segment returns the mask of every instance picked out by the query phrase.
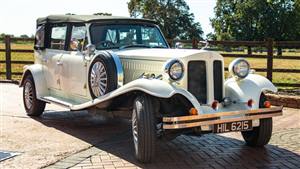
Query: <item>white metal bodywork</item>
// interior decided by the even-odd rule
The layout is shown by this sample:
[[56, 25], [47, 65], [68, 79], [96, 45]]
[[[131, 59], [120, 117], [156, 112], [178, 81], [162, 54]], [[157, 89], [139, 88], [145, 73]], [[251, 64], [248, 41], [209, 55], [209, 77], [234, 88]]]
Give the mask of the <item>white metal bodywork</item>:
[[33, 64], [35, 65], [26, 66], [24, 67], [24, 71], [21, 82], [20, 86], [22, 86], [25, 79], [26, 77], [24, 76], [29, 74], [30, 72], [33, 77], [35, 85], [37, 98], [39, 99], [43, 96], [49, 95], [47, 82], [46, 81], [43, 71], [43, 66], [40, 64]]
[[200, 110], [200, 105], [195, 97], [187, 91], [181, 88], [179, 88], [175, 86], [161, 80], [155, 79], [138, 79], [133, 81], [103, 96], [101, 96], [95, 99], [85, 103], [77, 105], [74, 105], [70, 106], [71, 111], [72, 110], [79, 110], [87, 108], [98, 105], [104, 102], [124, 94], [135, 91], [140, 91], [159, 98], [169, 98], [175, 95], [175, 94], [179, 94], [189, 99], [193, 106]]
[[[277, 91], [272, 83], [265, 78], [258, 75], [250, 75], [242, 80], [238, 80], [231, 78], [226, 81], [222, 78], [223, 84], [223, 96], [229, 97], [237, 103], [225, 108], [220, 105], [219, 110], [214, 110], [209, 105], [215, 100], [214, 95], [213, 62], [217, 60], [222, 62], [224, 68], [224, 61], [222, 56], [215, 52], [202, 50], [184, 49], [161, 49], [139, 48], [129, 48], [123, 49], [95, 51], [94, 55], [88, 56], [83, 52], [47, 49], [40, 51], [35, 51], [35, 64], [27, 67], [23, 72], [31, 72], [35, 81], [37, 93], [37, 98], [42, 100], [47, 97], [51, 97], [56, 98], [67, 104], [71, 110], [78, 110], [96, 106], [123, 94], [129, 92], [137, 90], [142, 91], [156, 97], [165, 98], [169, 98], [176, 94], [180, 94], [187, 98], [198, 111], [200, 114], [215, 113], [223, 111], [251, 109], [243, 104], [249, 99], [255, 100], [256, 102], [253, 108], [257, 108], [260, 94], [263, 90]], [[107, 54], [111, 55], [117, 68], [118, 84], [118, 88], [114, 91], [93, 100], [88, 85], [88, 71], [92, 63], [95, 58]], [[188, 81], [187, 68], [190, 61], [199, 61], [197, 60], [205, 61], [206, 65], [207, 105], [201, 105], [188, 90]], [[168, 75], [164, 70], [166, 63], [172, 59], [177, 59], [183, 63], [185, 71], [183, 76], [178, 82], [171, 82]], [[156, 77], [162, 75], [161, 80], [140, 79], [141, 75], [144, 74], [154, 74]], [[87, 37], [88, 44], [92, 44], [90, 29], [91, 23], [86, 23]], [[23, 85], [23, 78], [20, 86]], [[222, 76], [224, 78], [224, 70]]]
[[[255, 100], [255, 104], [253, 108], [258, 108], [259, 97], [262, 91], [268, 90], [273, 91], [277, 90], [272, 83], [262, 76], [251, 74], [243, 80], [237, 80], [233, 78], [228, 79], [224, 84], [224, 96], [232, 98], [237, 104], [224, 108], [220, 107], [217, 111], [213, 109], [208, 105], [200, 105], [197, 100], [187, 89], [188, 80], [186, 70], [182, 79], [177, 82], [170, 82], [167, 74], [163, 71], [165, 63], [171, 59], [177, 58], [183, 63], [186, 69], [189, 61], [198, 60], [206, 61], [207, 77], [207, 84], [208, 88], [207, 99], [208, 104], [214, 101], [213, 88], [213, 79], [212, 62], [219, 59], [224, 65], [222, 56], [217, 53], [208, 51], [200, 50], [176, 49], [127, 49], [129, 50], [107, 51], [102, 51], [96, 52], [94, 56], [90, 58], [86, 58], [79, 52], [64, 52], [58, 61], [62, 65], [57, 65], [55, 70], [51, 70], [55, 74], [58, 79], [53, 80], [59, 83], [60, 89], [54, 89], [48, 86], [48, 82], [50, 78], [44, 71], [48, 69], [43, 63], [39, 56], [35, 65], [29, 66], [26, 70], [32, 72], [37, 88], [37, 98], [41, 99], [48, 96], [57, 97], [61, 100], [68, 102], [70, 110], [78, 110], [96, 106], [104, 102], [131, 91], [142, 91], [156, 97], [165, 98], [169, 98], [176, 94], [180, 94], [187, 98], [201, 114], [216, 113], [222, 111], [239, 110], [250, 109], [244, 103], [251, 99]], [[87, 85], [88, 69], [95, 58], [107, 52], [119, 59], [118, 65], [122, 64], [123, 75], [117, 75], [121, 78], [118, 89], [101, 97], [92, 100]], [[143, 73], [150, 73], [156, 76], [163, 75], [162, 80], [139, 79]], [[54, 54], [51, 50], [53, 56], [57, 56], [60, 54]], [[46, 63], [48, 62], [49, 58], [46, 54], [47, 58]]]
[[251, 107], [255, 109], [259, 108], [259, 102], [260, 96], [262, 92], [267, 91], [277, 92], [277, 88], [267, 79], [264, 77], [260, 75], [254, 74], [249, 74], [245, 79], [237, 80], [234, 77], [227, 79], [224, 85], [225, 87], [225, 96], [227, 97], [234, 98], [239, 102], [246, 102], [250, 99], [254, 99], [254, 105]]
[[[168, 74], [164, 73], [164, 66], [168, 60], [176, 58], [182, 62], [186, 70], [182, 79], [173, 85], [175, 85], [182, 88], [186, 90], [188, 85], [187, 66], [190, 61], [194, 61], [199, 60], [206, 62], [207, 78], [207, 86], [213, 89], [213, 73], [212, 62], [216, 60], [221, 60], [224, 67], [223, 57], [215, 52], [208, 51], [202, 50], [180, 49], [137, 49], [133, 50], [115, 51], [120, 57], [123, 65], [124, 71], [124, 83], [126, 83], [136, 79], [143, 73], [149, 73], [157, 75], [163, 74], [163, 81], [169, 82], [169, 78]], [[208, 89], [207, 98], [207, 102], [210, 103], [214, 101], [213, 90], [209, 90]]]

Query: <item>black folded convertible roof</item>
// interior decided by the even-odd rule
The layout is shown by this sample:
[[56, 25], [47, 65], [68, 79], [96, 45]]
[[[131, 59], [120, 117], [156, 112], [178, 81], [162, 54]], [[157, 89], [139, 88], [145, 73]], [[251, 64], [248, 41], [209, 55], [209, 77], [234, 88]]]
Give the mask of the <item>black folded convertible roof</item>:
[[49, 15], [49, 16], [37, 19], [37, 25], [39, 25], [47, 23], [84, 23], [95, 22], [100, 21], [98, 22], [105, 21], [110, 21], [119, 20], [126, 21], [141, 22], [145, 22], [152, 23], [156, 24], [156, 22], [152, 20], [144, 19], [140, 19], [127, 17], [111, 16], [92, 15]]

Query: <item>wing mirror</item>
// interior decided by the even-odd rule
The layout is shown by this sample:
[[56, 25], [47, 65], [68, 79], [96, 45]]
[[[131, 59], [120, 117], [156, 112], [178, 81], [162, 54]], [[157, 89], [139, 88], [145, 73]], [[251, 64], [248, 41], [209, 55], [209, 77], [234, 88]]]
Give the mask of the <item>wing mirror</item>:
[[84, 52], [86, 56], [90, 56], [94, 54], [96, 49], [96, 46], [92, 44], [88, 44], [85, 48], [85, 52]]
[[183, 44], [181, 42], [177, 42], [175, 45], [175, 48], [178, 49], [182, 49], [183, 48]]

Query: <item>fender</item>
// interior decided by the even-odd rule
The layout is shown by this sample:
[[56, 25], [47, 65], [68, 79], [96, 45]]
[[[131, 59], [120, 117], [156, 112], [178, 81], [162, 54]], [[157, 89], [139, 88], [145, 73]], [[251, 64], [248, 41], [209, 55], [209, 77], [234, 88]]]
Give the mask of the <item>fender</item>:
[[254, 103], [253, 108], [259, 108], [259, 99], [262, 92], [267, 91], [277, 92], [277, 88], [266, 78], [260, 75], [254, 74], [250, 74], [244, 79], [240, 80], [236, 80], [234, 77], [227, 79], [224, 85], [225, 89], [225, 96], [233, 99], [239, 102], [246, 102], [250, 99], [254, 99]]
[[31, 73], [35, 84], [37, 98], [40, 98], [44, 96], [47, 96], [48, 94], [47, 86], [45, 77], [44, 76], [42, 67], [43, 67], [42, 65], [38, 64], [33, 64], [35, 65], [25, 66], [24, 69], [21, 81], [19, 87], [23, 87], [26, 76], [30, 73]]
[[136, 91], [141, 91], [155, 97], [162, 98], [169, 98], [175, 95], [176, 94], [180, 94], [187, 98], [192, 104], [196, 109], [200, 110], [200, 105], [197, 100], [192, 94], [185, 90], [181, 88], [179, 88], [164, 81], [156, 79], [138, 79], [128, 83], [121, 87], [103, 96], [97, 98], [93, 100], [82, 104], [76, 105], [71, 106], [70, 109], [73, 110], [79, 110], [88, 108], [97, 105], [121, 95], [129, 92]]

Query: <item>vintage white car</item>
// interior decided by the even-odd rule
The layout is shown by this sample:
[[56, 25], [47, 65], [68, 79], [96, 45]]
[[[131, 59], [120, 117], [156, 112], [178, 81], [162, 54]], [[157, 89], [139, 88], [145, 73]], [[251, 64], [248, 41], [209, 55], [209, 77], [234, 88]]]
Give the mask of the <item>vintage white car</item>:
[[25, 67], [20, 86], [24, 87], [23, 94], [25, 110], [29, 116], [39, 116], [43, 113], [46, 103], [55, 103], [68, 108], [72, 111], [81, 110], [96, 110], [100, 113], [109, 114], [113, 116], [125, 116], [131, 118], [133, 139], [136, 158], [142, 162], [149, 162], [154, 156], [156, 139], [163, 137], [176, 136], [180, 134], [195, 134], [216, 133], [240, 131], [248, 145], [255, 146], [265, 146], [269, 141], [272, 134], [272, 117], [282, 115], [282, 107], [273, 107], [263, 93], [267, 91], [277, 92], [276, 87], [264, 77], [256, 74], [251, 70], [248, 62], [242, 58], [235, 59], [229, 66], [230, 77], [225, 80], [224, 75], [224, 58], [219, 54], [213, 51], [185, 49], [171, 49], [156, 23], [150, 20], [121, 17], [76, 15], [53, 15], [37, 19], [37, 30], [35, 44], [35, 64]]

